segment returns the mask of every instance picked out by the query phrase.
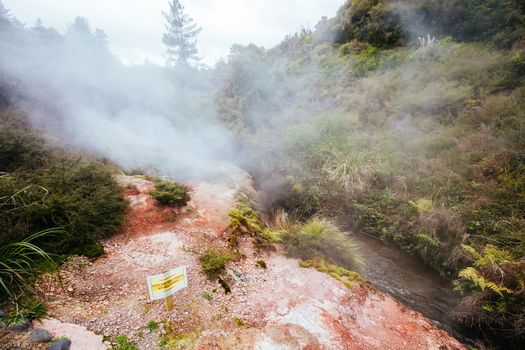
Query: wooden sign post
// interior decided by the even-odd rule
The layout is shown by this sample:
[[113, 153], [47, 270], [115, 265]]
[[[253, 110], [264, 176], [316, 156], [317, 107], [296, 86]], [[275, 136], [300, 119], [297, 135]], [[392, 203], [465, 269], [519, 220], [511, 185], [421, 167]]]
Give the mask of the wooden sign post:
[[188, 281], [186, 266], [184, 266], [168, 271], [158, 275], [147, 277], [148, 288], [151, 301], [165, 299], [167, 309], [170, 313], [174, 307], [173, 294], [182, 289], [187, 287]]
[[169, 295], [171, 296], [167, 296], [165, 299], [167, 311], [170, 312], [173, 310], [174, 306], [173, 295]]

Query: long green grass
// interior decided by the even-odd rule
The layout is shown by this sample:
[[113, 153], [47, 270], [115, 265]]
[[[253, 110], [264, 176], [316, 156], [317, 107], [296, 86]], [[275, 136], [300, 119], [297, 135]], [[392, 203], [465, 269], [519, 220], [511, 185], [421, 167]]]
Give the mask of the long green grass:
[[323, 259], [329, 262], [346, 268], [355, 269], [363, 266], [363, 260], [358, 251], [357, 247], [350, 237], [346, 235], [340, 230], [338, 226], [328, 219], [319, 217], [314, 217], [305, 222], [291, 226], [287, 224], [283, 224], [283, 218], [280, 219], [280, 224], [288, 229], [282, 233], [282, 241], [286, 247], [289, 255], [305, 260], [318, 259]]
[[32, 289], [31, 284], [34, 277], [38, 269], [39, 264], [43, 261], [54, 264], [53, 257], [38, 246], [36, 242], [44, 238], [48, 239], [54, 235], [59, 234], [63, 234], [63, 230], [57, 229], [49, 229], [31, 235], [23, 240], [18, 242], [8, 244], [0, 247], [0, 295], [3, 294], [9, 297], [14, 301], [18, 300], [21, 293], [24, 293]]

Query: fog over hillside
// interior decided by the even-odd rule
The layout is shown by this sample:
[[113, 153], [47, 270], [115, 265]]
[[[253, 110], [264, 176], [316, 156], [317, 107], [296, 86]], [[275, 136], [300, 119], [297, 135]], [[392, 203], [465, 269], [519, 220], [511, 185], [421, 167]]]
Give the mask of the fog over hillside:
[[64, 35], [46, 27], [22, 28], [14, 24], [4, 27], [0, 32], [0, 70], [4, 81], [8, 81], [16, 95], [12, 96], [15, 103], [26, 109], [35, 123], [46, 128], [51, 137], [59, 141], [106, 157], [126, 168], [156, 169], [161, 173], [181, 180], [221, 174], [221, 161], [229, 159], [232, 146], [229, 132], [216, 122], [215, 111], [209, 78], [206, 72], [191, 68], [171, 69], [154, 65], [125, 67], [110, 53], [103, 31], [92, 31], [86, 19], [78, 18]]

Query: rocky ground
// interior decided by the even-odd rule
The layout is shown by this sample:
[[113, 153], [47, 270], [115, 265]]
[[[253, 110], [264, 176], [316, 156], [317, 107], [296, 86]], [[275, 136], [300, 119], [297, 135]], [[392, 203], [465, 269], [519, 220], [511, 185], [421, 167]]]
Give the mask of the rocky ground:
[[[256, 254], [248, 237], [240, 241], [240, 250], [246, 257], [230, 264], [226, 275], [232, 291], [226, 295], [218, 283], [209, 281], [201, 272], [198, 257], [209, 245], [226, 246], [225, 230], [229, 223], [228, 212], [235, 203], [239, 185], [197, 183], [192, 185], [192, 199], [187, 208], [178, 213], [167, 207], [159, 206], [148, 194], [154, 185], [145, 178], [122, 176], [118, 179], [126, 188], [125, 194], [130, 202], [127, 225], [122, 233], [104, 243], [106, 254], [93, 262], [80, 258], [71, 259], [57, 275], [44, 276], [39, 285], [48, 300], [51, 318], [44, 323], [54, 336], [66, 336], [73, 340], [71, 350], [95, 350], [115, 347], [112, 343], [119, 336], [124, 335], [140, 349], [405, 349], [465, 349], [463, 345], [416, 312], [409, 310], [390, 297], [368, 286], [356, 283], [353, 288], [348, 288], [330, 276], [312, 269], [302, 269], [297, 260], [287, 258], [278, 251]], [[175, 295], [175, 309], [169, 313], [162, 301], [150, 302], [145, 277], [183, 265], [187, 267], [190, 285]], [[30, 349], [26, 346], [15, 347], [14, 342], [25, 343], [25, 335], [10, 334], [3, 336], [11, 344], [0, 349]], [[266, 269], [256, 265], [259, 260], [266, 262]], [[249, 181], [244, 181], [242, 188], [249, 189]]]

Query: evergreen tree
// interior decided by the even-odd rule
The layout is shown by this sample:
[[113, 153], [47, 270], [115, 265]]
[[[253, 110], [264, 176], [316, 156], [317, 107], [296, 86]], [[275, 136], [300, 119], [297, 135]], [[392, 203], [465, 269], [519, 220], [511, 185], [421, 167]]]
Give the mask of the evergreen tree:
[[163, 36], [162, 41], [167, 47], [167, 60], [169, 65], [187, 65], [192, 62], [198, 61], [197, 52], [197, 37], [201, 30], [196, 24], [191, 17], [184, 13], [184, 7], [179, 0], [173, 0], [169, 3], [170, 7], [169, 12], [162, 12], [167, 21], [166, 27], [167, 31]]
[[3, 4], [1, 0], [0, 1], [0, 25], [6, 25], [10, 23], [13, 19], [12, 14], [11, 16], [10, 10], [6, 8]]

